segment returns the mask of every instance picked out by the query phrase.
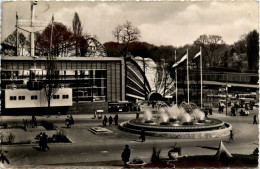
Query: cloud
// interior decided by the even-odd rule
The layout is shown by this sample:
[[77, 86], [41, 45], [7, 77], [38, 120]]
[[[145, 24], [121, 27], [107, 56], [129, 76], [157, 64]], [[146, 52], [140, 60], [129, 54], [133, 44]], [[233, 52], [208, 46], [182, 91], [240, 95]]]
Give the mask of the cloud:
[[[258, 6], [257, 2], [221, 2], [219, 1], [211, 2], [126, 2], [57, 2], [51, 1], [47, 3], [39, 1], [36, 12], [37, 19], [43, 19], [50, 21], [52, 14], [54, 14], [55, 20], [61, 22], [71, 28], [74, 12], [78, 12], [83, 28], [83, 32], [96, 35], [101, 43], [115, 40], [112, 35], [112, 31], [117, 25], [122, 24], [127, 20], [131, 21], [133, 25], [139, 28], [141, 32], [141, 41], [145, 41], [157, 45], [168, 45], [179, 46], [187, 44], [192, 44], [201, 34], [212, 34], [222, 36], [224, 41], [230, 44], [238, 40], [240, 36], [254, 29], [258, 29]], [[15, 13], [16, 9], [24, 18], [30, 18], [28, 2], [14, 2], [12, 3], [3, 3], [3, 14], [2, 35], [6, 37], [9, 34], [14, 30], [15, 20]]]

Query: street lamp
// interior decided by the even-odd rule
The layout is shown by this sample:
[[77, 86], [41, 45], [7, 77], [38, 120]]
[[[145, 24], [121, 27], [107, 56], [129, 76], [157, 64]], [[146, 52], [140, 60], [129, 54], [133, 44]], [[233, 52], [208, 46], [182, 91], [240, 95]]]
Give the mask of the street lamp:
[[227, 110], [228, 106], [227, 102], [228, 98], [228, 90], [227, 81], [226, 84], [226, 117], [227, 115]]

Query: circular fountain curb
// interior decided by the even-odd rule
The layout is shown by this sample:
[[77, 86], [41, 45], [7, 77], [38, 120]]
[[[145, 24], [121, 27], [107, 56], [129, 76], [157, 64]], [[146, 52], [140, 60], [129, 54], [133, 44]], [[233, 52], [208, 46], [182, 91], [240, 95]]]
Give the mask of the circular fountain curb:
[[[232, 130], [232, 126], [228, 123], [224, 122], [225, 128], [221, 129], [212, 130], [206, 131], [202, 131], [184, 132], [167, 132], [149, 131], [145, 131], [146, 135], [153, 136], [164, 137], [168, 137], [178, 139], [187, 139], [210, 138], [218, 138], [228, 136], [230, 133], [231, 128]], [[139, 130], [127, 127], [126, 128], [126, 124], [130, 121], [125, 121], [127, 122], [123, 122], [119, 125], [119, 129], [123, 130], [124, 131], [133, 133], [140, 134], [141, 131]]]

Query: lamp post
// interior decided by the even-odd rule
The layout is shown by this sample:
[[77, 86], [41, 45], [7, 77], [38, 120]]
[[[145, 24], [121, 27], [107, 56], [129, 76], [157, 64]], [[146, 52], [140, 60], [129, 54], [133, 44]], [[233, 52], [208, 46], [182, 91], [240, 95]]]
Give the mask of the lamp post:
[[227, 102], [228, 98], [228, 86], [226, 81], [226, 115], [227, 117], [227, 112], [228, 106]]

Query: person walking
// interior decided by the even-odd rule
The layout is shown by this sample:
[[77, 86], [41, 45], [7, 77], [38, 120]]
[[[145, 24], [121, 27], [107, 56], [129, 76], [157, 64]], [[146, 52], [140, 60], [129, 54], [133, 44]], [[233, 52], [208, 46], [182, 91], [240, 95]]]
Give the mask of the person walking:
[[145, 142], [145, 130], [143, 128], [141, 131], [141, 136], [140, 137], [142, 142]]
[[9, 164], [9, 161], [7, 157], [6, 156], [7, 151], [5, 151], [1, 149], [1, 161], [4, 165], [4, 161], [8, 162], [6, 163]]
[[39, 144], [40, 150], [43, 150], [43, 136], [42, 132], [40, 132], [39, 137]]
[[74, 120], [72, 115], [69, 116], [71, 117], [69, 117], [71, 125], [74, 125]]
[[70, 119], [68, 115], [65, 121], [66, 126], [67, 124], [67, 128], [70, 128]]
[[131, 153], [128, 145], [125, 145], [125, 148], [121, 155], [122, 160], [124, 163], [124, 165], [125, 167], [130, 158], [130, 153]]
[[233, 135], [234, 137], [232, 130], [230, 130], [230, 134], [229, 141], [230, 143], [232, 139], [233, 143], [234, 141]]
[[254, 119], [253, 122], [253, 124], [258, 124], [257, 121], [257, 116], [255, 114], [253, 118]]
[[103, 126], [106, 126], [107, 120], [107, 118], [105, 114], [103, 121]]
[[111, 126], [113, 121], [111, 114], [109, 117], [109, 126]]
[[115, 124], [116, 125], [118, 125], [118, 117], [119, 119], [118, 114], [116, 114], [114, 118]]
[[44, 151], [45, 151], [47, 147], [48, 151], [50, 149], [47, 144], [48, 140], [48, 136], [44, 133], [46, 132], [43, 132], [42, 140], [42, 144], [44, 144], [42, 146]]

